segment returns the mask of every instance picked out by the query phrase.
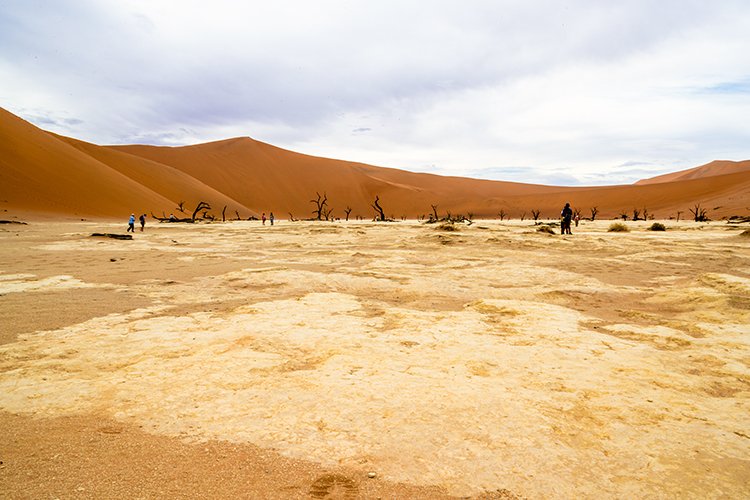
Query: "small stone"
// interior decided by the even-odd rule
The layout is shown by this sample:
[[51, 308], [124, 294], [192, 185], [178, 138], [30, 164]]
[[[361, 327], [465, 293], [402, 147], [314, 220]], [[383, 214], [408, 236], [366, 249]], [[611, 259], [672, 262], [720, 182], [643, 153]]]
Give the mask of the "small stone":
[[376, 477], [378, 475], [374, 472], [370, 472], [367, 474], [368, 478], [372, 479]]

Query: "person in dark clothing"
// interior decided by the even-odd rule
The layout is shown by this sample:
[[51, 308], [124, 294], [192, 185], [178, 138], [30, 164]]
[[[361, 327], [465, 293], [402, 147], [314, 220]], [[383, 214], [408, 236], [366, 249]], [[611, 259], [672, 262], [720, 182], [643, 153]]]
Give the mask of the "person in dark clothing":
[[139, 216], [139, 220], [141, 228], [141, 232], [145, 231], [144, 230], [145, 225], [146, 221], [146, 214], [142, 214]]
[[561, 213], [561, 234], [571, 234], [571, 223], [573, 212], [571, 208], [569, 203], [566, 203]]

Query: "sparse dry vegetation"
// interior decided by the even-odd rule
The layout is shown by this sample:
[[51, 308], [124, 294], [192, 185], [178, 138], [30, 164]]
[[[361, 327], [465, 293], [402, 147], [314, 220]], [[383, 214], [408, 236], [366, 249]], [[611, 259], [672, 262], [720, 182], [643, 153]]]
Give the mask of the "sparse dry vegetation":
[[629, 232], [630, 230], [627, 225], [626, 225], [622, 223], [613, 223], [608, 227], [608, 232]]

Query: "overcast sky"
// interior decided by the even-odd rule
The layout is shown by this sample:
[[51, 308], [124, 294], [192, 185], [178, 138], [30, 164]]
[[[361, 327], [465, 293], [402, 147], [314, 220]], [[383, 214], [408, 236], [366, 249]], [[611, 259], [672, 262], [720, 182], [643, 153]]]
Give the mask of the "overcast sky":
[[178, 146], [245, 135], [299, 152], [416, 171], [536, 183], [573, 185], [633, 182], [637, 179], [699, 165], [715, 159], [750, 159], [750, 0], [636, 0], [352, 1], [104, 0], [74, 1], [0, 0], [0, 105], [43, 128], [99, 144], [142, 143]]

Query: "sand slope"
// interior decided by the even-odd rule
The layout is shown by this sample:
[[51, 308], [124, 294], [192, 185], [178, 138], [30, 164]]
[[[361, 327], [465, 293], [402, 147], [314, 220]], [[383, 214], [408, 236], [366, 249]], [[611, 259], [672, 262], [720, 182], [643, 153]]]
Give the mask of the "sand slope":
[[122, 214], [126, 216], [132, 211], [171, 206], [172, 202], [152, 189], [54, 136], [37, 128], [5, 111], [0, 109], [0, 205], [5, 211], [25, 211], [82, 216], [96, 216]]
[[36, 212], [70, 216], [126, 217], [131, 212], [172, 213], [181, 200], [189, 213], [198, 201], [210, 202], [213, 216], [219, 217], [224, 206], [228, 217], [235, 218], [237, 212], [243, 218], [270, 211], [285, 219], [289, 213], [299, 219], [312, 217], [317, 193], [326, 194], [333, 217], [345, 217], [344, 209], [351, 207], [351, 217], [373, 218], [372, 201], [378, 196], [387, 216], [415, 218], [429, 214], [436, 204], [440, 216], [460, 213], [495, 218], [501, 210], [513, 218], [530, 217], [532, 210], [540, 210], [543, 218], [556, 218], [566, 201], [581, 210], [583, 216], [589, 216], [591, 207], [598, 207], [600, 219], [644, 209], [659, 218], [676, 217], [678, 210], [688, 217], [688, 209], [700, 202], [711, 218], [747, 214], [750, 203], [750, 162], [720, 162], [631, 185], [581, 188], [547, 186], [431, 175], [306, 155], [279, 148], [245, 137], [183, 147], [132, 146], [99, 146], [45, 132], [2, 109], [0, 123], [0, 209], [14, 216]]
[[670, 182], [684, 180], [698, 179], [702, 178], [750, 171], [750, 160], [738, 161], [716, 160], [704, 165], [685, 170], [641, 180], [634, 184], [641, 185]]

